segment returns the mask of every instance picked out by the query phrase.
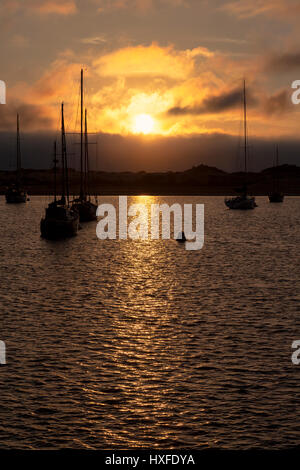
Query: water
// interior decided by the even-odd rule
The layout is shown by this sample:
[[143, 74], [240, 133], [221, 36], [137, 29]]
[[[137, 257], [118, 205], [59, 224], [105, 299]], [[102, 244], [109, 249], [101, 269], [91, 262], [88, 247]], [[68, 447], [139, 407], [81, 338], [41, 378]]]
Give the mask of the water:
[[[300, 198], [287, 198], [283, 205], [269, 204], [266, 198], [257, 198], [259, 207], [253, 212], [237, 212], [226, 210], [222, 197], [168, 197], [130, 198], [129, 202], [196, 202], [205, 204], [205, 245], [202, 251], [188, 252], [174, 241], [99, 241], [95, 234], [96, 223], [86, 224], [75, 239], [53, 243], [39, 238], [39, 223], [47, 198], [33, 197], [29, 204], [16, 206], [0, 203], [1, 326], [0, 339], [7, 343], [7, 365], [0, 367], [0, 448], [44, 449], [75, 448], [99, 449], [138, 448], [219, 448], [236, 449], [259, 448], [286, 448], [300, 444], [300, 406], [299, 381], [300, 367], [291, 363], [291, 343], [300, 338], [299, 249]], [[104, 197], [101, 202], [117, 201], [112, 197]]]

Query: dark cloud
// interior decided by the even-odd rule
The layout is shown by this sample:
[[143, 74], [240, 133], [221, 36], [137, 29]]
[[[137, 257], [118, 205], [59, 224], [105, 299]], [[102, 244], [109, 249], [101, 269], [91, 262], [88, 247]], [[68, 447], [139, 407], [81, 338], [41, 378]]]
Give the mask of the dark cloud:
[[286, 91], [288, 90], [280, 90], [274, 94], [269, 97], [265, 98], [262, 103], [262, 109], [264, 113], [268, 115], [283, 114], [290, 110], [292, 110], [293, 106], [291, 102], [291, 94]]
[[[208, 134], [190, 137], [163, 137], [154, 139], [106, 134], [94, 135], [94, 141], [98, 140], [98, 164], [96, 160], [96, 145], [91, 146], [90, 159], [91, 169], [110, 171], [181, 171], [203, 163], [211, 166], [215, 166], [226, 171], [235, 171], [242, 170], [244, 163], [239, 136], [216, 133]], [[24, 133], [21, 140], [22, 148], [22, 165], [26, 168], [51, 168], [53, 164], [53, 140], [60, 137], [55, 133]], [[249, 159], [249, 171], [255, 171], [272, 166], [275, 139], [251, 138], [251, 155]], [[0, 133], [1, 165], [0, 169], [10, 169], [15, 167], [15, 133]], [[275, 138], [280, 147], [281, 163], [299, 164], [299, 140]], [[71, 167], [79, 169], [79, 155], [72, 144], [72, 137], [67, 134], [67, 145], [69, 153], [69, 163]]]
[[[210, 96], [204, 99], [201, 105], [192, 107], [180, 107], [180, 106], [171, 108], [167, 113], [174, 116], [179, 115], [197, 115], [215, 113], [221, 113], [228, 110], [236, 108], [241, 106], [242, 102], [242, 98], [243, 94], [240, 88], [227, 91], [217, 95]], [[248, 90], [247, 97], [248, 104], [252, 105], [256, 103], [256, 100], [252, 94]]]
[[266, 70], [273, 72], [288, 72], [294, 70], [300, 69], [300, 52], [295, 52], [291, 53], [286, 53], [274, 55], [270, 57], [267, 61], [265, 66]]
[[[242, 94], [240, 89], [236, 89], [229, 92], [218, 95], [205, 98], [200, 106], [190, 107], [176, 107], [172, 108], [168, 111], [168, 115], [176, 116], [185, 115], [197, 115], [215, 113], [221, 113], [242, 106]], [[292, 110], [293, 108], [291, 101], [291, 94], [285, 89], [278, 91], [272, 95], [268, 96], [264, 95], [257, 95], [256, 97], [252, 91], [248, 91], [247, 96], [248, 105], [252, 106], [256, 106], [259, 111], [266, 115], [279, 115]]]

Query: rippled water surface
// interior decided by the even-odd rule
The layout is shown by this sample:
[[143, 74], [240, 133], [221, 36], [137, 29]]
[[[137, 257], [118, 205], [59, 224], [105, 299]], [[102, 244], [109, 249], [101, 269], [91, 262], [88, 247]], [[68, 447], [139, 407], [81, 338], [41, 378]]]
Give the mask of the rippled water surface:
[[[33, 197], [29, 205], [6, 205], [1, 197], [0, 208], [1, 326], [0, 339], [7, 343], [7, 365], [0, 367], [0, 448], [86, 448], [201, 448], [212, 447], [236, 449], [254, 448], [284, 448], [300, 444], [300, 367], [291, 363], [291, 343], [300, 337], [299, 249], [300, 245], [300, 198], [286, 198], [285, 204], [269, 204], [266, 198], [258, 198], [259, 207], [255, 211], [242, 213], [227, 210], [221, 197], [131, 197], [129, 201], [150, 204], [156, 202], [205, 203], [205, 245], [202, 251], [188, 252], [174, 241], [98, 241], [95, 233], [96, 223], [85, 224], [76, 238], [59, 242], [43, 241], [39, 235], [39, 223], [47, 198]], [[118, 198], [104, 197], [101, 202], [116, 202]]]

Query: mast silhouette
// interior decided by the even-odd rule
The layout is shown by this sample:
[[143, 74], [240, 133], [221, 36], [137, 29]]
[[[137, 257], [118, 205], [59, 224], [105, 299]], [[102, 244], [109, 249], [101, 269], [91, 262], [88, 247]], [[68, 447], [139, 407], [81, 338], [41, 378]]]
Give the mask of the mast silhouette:
[[80, 142], [80, 191], [80, 199], [83, 200], [85, 195], [84, 194], [83, 168], [83, 69], [81, 69], [81, 83], [80, 87], [81, 91], [81, 121]]
[[57, 162], [58, 164], [57, 157], [57, 145], [55, 140], [54, 142], [54, 177], [54, 198], [55, 204], [57, 201]]
[[64, 103], [62, 103], [61, 106], [61, 140], [62, 162], [62, 166], [63, 170], [62, 175], [62, 199], [63, 203], [66, 203], [66, 199], [69, 207], [69, 191], [68, 170], [67, 154], [66, 147], [66, 137], [65, 133], [64, 116]]
[[247, 173], [248, 171], [248, 142], [247, 119], [247, 102], [246, 85], [246, 81], [244, 78], [243, 83], [243, 110], [244, 132], [244, 186], [236, 191], [242, 194], [236, 197], [230, 198], [225, 198], [225, 204], [229, 209], [238, 210], [249, 210], [253, 209], [258, 206], [255, 201], [255, 197], [250, 197], [248, 194], [248, 187], [247, 189], [248, 181]]
[[20, 186], [21, 182], [21, 154], [20, 135], [20, 123], [19, 114], [17, 114], [17, 185]]
[[5, 194], [7, 204], [8, 203], [26, 203], [28, 199], [27, 194], [22, 187], [22, 178], [21, 157], [21, 153], [20, 130], [20, 117], [17, 112], [17, 120], [16, 125], [17, 123], [16, 138], [16, 165], [15, 182], [7, 190]]
[[284, 200], [284, 194], [281, 190], [280, 192], [279, 175], [279, 148], [278, 143], [275, 147], [275, 155], [273, 163], [273, 171], [272, 175], [273, 183], [273, 187], [272, 191], [269, 195], [269, 201], [272, 203], [282, 203]]
[[[247, 170], [248, 150], [248, 146], [247, 127], [247, 105], [246, 86], [246, 82], [244, 79], [243, 89], [243, 93], [244, 111], [244, 160], [245, 158], [244, 165], [244, 169], [246, 174], [247, 174]], [[247, 183], [247, 179], [246, 177], [246, 181]]]
[[87, 109], [84, 113], [83, 102], [84, 93], [83, 86], [83, 69], [81, 69], [80, 93], [81, 97], [80, 123], [80, 193], [79, 198], [75, 199], [73, 202], [72, 208], [78, 212], [80, 217], [80, 222], [86, 222], [96, 220], [97, 207], [91, 200], [90, 195], [87, 199], [87, 195], [89, 190], [89, 159], [88, 148], [89, 142], [88, 142], [87, 119]]
[[276, 184], [276, 191], [279, 191], [279, 175], [278, 171], [279, 161], [279, 147], [277, 143], [276, 148], [276, 157], [275, 161], [276, 169], [276, 180], [275, 178]]
[[88, 141], [87, 122], [87, 109], [85, 109], [85, 130], [84, 137], [85, 157], [85, 170], [84, 168], [85, 176], [85, 186], [84, 188], [85, 196], [89, 195], [89, 160], [88, 145]]

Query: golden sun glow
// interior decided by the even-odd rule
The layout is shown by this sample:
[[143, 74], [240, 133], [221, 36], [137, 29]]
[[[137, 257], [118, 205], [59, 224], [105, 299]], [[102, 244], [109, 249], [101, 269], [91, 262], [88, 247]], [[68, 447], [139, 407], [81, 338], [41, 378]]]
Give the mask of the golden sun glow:
[[133, 132], [137, 134], [145, 134], [145, 135], [149, 134], [153, 131], [154, 127], [154, 121], [153, 119], [150, 115], [146, 114], [141, 114], [136, 116], [134, 121], [133, 128]]

